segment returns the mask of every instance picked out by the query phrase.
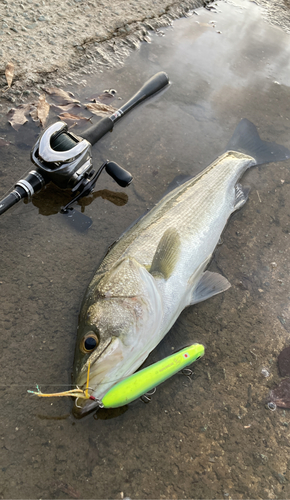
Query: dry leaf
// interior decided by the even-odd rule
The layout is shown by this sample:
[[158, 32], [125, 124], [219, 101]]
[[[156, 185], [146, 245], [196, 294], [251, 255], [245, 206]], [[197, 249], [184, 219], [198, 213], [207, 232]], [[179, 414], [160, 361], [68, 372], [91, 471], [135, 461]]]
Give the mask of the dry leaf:
[[87, 118], [79, 115], [73, 115], [69, 113], [65, 112], [66, 113], [62, 113], [59, 115], [58, 116], [61, 120], [69, 123], [70, 122], [76, 123], [77, 122], [81, 120], [85, 120], [86, 121], [90, 120], [90, 118]]
[[103, 92], [103, 93], [95, 95], [93, 95], [90, 99], [91, 102], [101, 102], [105, 104], [109, 104], [113, 101], [115, 100], [115, 95], [110, 93], [111, 92]]
[[43, 93], [39, 98], [39, 100], [37, 103], [35, 108], [31, 110], [30, 114], [33, 120], [34, 121], [40, 120], [39, 121], [41, 126], [45, 126], [46, 121], [49, 113], [50, 107], [50, 106], [47, 102]]
[[36, 107], [33, 103], [31, 106], [30, 116], [32, 117], [33, 121], [38, 121], [37, 105]]
[[91, 103], [85, 104], [86, 108], [90, 110], [93, 113], [100, 116], [105, 117], [112, 114], [116, 111], [116, 108], [113, 107], [109, 105], [104, 104], [100, 102], [95, 102], [97, 103]]
[[11, 125], [14, 129], [18, 131], [19, 127], [28, 121], [26, 117], [30, 110], [32, 105], [29, 103], [27, 104], [23, 104], [19, 106], [16, 108], [12, 108], [8, 113], [8, 120]]
[[5, 69], [5, 74], [8, 86], [8, 88], [10, 88], [12, 83], [14, 72], [14, 64], [10, 62], [8, 62]]
[[56, 87], [51, 87], [53, 88], [45, 88], [44, 90], [52, 96], [59, 104], [63, 105], [71, 103], [79, 103], [79, 101], [75, 99], [74, 98], [73, 94], [66, 92], [63, 90]]
[[76, 107], [81, 108], [81, 105], [75, 102], [64, 105], [58, 105], [52, 104], [51, 106], [57, 111], [63, 113], [63, 112], [67, 112], [71, 110]]
[[38, 113], [40, 124], [44, 127], [49, 114], [50, 106], [47, 102], [45, 98], [45, 95], [44, 94], [39, 97], [38, 109]]

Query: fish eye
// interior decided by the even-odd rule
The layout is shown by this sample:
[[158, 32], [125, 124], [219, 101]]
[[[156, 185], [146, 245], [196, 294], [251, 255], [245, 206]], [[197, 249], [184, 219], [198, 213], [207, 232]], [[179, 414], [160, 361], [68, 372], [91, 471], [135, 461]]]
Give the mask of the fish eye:
[[90, 332], [86, 334], [81, 341], [80, 346], [81, 351], [84, 353], [89, 353], [93, 351], [98, 345], [99, 344], [99, 340], [96, 334], [92, 332]]

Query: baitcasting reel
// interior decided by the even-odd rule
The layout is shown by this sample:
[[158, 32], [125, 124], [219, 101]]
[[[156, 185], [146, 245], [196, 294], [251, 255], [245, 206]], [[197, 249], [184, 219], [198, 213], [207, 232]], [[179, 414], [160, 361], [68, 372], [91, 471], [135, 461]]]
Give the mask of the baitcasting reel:
[[29, 172], [27, 176], [17, 182], [13, 191], [0, 201], [0, 215], [23, 198], [29, 198], [50, 181], [62, 189], [70, 188], [76, 196], [62, 209], [62, 213], [67, 213], [71, 204], [80, 198], [88, 195], [94, 188], [95, 184], [103, 169], [122, 187], [128, 186], [132, 180], [132, 175], [116, 163], [108, 160], [95, 172], [92, 163], [92, 146], [108, 132], [112, 130], [117, 121], [135, 106], [150, 96], [163, 89], [169, 82], [167, 74], [163, 72], [159, 72], [147, 81], [135, 95], [119, 109], [110, 116], [102, 119], [82, 133], [82, 138], [69, 131], [67, 125], [63, 122], [58, 122], [48, 127], [40, 136], [31, 152], [31, 160], [35, 165], [35, 169]]
[[97, 172], [93, 171], [92, 156], [92, 150], [90, 142], [68, 131], [67, 125], [63, 122], [58, 122], [48, 127], [40, 136], [31, 152], [31, 160], [36, 166], [35, 170], [30, 171], [26, 177], [17, 182], [14, 189], [0, 204], [0, 215], [20, 200], [26, 197], [30, 198], [34, 193], [38, 191], [48, 182], [52, 182], [60, 188], [65, 189], [70, 188], [73, 193], [79, 192], [62, 210], [64, 212], [68, 211], [69, 206], [80, 198], [89, 194], [94, 188], [96, 182], [103, 169], [122, 187], [128, 186], [132, 180], [132, 175], [116, 163], [107, 161], [103, 164]]

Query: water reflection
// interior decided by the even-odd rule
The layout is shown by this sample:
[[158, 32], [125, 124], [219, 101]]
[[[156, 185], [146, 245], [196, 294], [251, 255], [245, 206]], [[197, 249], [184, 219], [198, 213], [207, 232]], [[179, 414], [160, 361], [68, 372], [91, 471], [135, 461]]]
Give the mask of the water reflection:
[[[33, 196], [31, 200], [33, 205], [38, 208], [40, 216], [41, 215], [47, 216], [59, 213], [62, 207], [71, 201], [72, 195], [70, 190], [62, 190], [51, 183], [44, 187], [41, 191]], [[102, 189], [94, 192], [84, 198], [80, 199], [77, 203], [81, 208], [81, 212], [84, 213], [86, 207], [99, 197], [112, 203], [117, 206], [124, 206], [128, 201], [128, 195], [123, 192], [117, 192], [106, 189]], [[25, 202], [29, 204], [29, 201]]]

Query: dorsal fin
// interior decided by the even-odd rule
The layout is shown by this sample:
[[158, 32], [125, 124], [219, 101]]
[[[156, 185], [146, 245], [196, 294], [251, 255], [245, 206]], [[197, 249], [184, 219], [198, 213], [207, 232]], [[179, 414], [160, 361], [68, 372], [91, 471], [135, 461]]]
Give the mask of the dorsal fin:
[[153, 275], [162, 275], [166, 280], [170, 277], [173, 272], [179, 257], [180, 249], [180, 238], [177, 230], [173, 228], [170, 228], [165, 231], [157, 247], [155, 254], [153, 258], [151, 267], [149, 272]]

